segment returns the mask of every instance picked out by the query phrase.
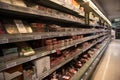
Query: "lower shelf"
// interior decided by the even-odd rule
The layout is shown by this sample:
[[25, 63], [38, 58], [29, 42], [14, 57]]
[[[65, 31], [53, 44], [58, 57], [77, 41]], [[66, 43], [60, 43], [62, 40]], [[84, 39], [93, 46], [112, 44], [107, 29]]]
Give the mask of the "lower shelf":
[[100, 60], [105, 51], [109, 44], [111, 40], [109, 40], [105, 46], [101, 51], [99, 55], [96, 57], [94, 61], [87, 70], [86, 73], [87, 74], [84, 74], [81, 78], [81, 79], [86, 80], [90, 77], [96, 67]]
[[[85, 49], [76, 53], [76, 55], [74, 54], [70, 56], [72, 57], [67, 58], [63, 61], [57, 64], [58, 65], [54, 67], [48, 71], [45, 72], [39, 76], [39, 78], [40, 80], [44, 78], [52, 73], [56, 70], [60, 68], [61, 67], [75, 58], [81, 54], [88, 50], [92, 47], [96, 45], [98, 43], [104, 40], [106, 37], [102, 37], [104, 38], [98, 40], [98, 41], [93, 44], [92, 44]], [[85, 66], [86, 67], [82, 67], [87, 69], [88, 65], [87, 67]], [[94, 59], [92, 58], [91, 58], [92, 60]], [[77, 79], [72, 79], [75, 80]], [[100, 49], [99, 51], [101, 51]], [[87, 66], [88, 64], [87, 62]], [[98, 53], [99, 53], [99, 52], [98, 51]], [[96, 57], [96, 56], [95, 55], [95, 57]], [[91, 61], [91, 60], [90, 59], [90, 61]], [[84, 69], [82, 69], [82, 70], [83, 70]]]
[[86, 80], [86, 77], [87, 79], [89, 72], [88, 74], [90, 68], [90, 71], [92, 69], [91, 65], [93, 64], [94, 66], [95, 62], [93, 62], [97, 60], [97, 62], [99, 58], [100, 60], [99, 56], [100, 57], [106, 49], [110, 41], [111, 40], [107, 41], [106, 41], [102, 47], [101, 46], [100, 50], [98, 50], [94, 56], [85, 64], [84, 65], [71, 79], [72, 80]]

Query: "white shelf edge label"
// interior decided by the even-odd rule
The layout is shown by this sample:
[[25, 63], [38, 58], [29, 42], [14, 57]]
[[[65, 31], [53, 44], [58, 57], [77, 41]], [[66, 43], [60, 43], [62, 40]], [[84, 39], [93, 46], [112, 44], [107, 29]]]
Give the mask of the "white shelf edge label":
[[75, 33], [71, 33], [72, 36], [76, 34]]
[[56, 51], [57, 50], [52, 50], [51, 53], [55, 53]]
[[86, 71], [85, 75], [89, 74], [87, 73]]
[[59, 34], [59, 36], [63, 36], [63, 34]]
[[6, 68], [9, 68], [17, 65], [17, 63], [15, 62], [11, 62], [13, 63], [8, 63], [6, 66]]
[[91, 70], [92, 68], [93, 67], [88, 68]]
[[30, 60], [33, 60], [37, 58], [37, 56], [35, 55], [33, 56], [31, 56]]
[[77, 44], [75, 44], [75, 47], [77, 47]]
[[8, 39], [0, 39], [0, 43], [8, 43]]
[[41, 36], [35, 36], [34, 39], [41, 39]]

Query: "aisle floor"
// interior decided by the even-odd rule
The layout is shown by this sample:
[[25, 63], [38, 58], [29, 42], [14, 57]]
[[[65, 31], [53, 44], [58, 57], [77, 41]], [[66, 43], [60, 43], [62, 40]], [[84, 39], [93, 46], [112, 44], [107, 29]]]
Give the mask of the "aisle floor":
[[103, 58], [102, 59], [98, 65], [91, 79], [92, 80], [120, 80], [120, 40], [113, 40], [108, 47], [105, 53], [104, 54]]

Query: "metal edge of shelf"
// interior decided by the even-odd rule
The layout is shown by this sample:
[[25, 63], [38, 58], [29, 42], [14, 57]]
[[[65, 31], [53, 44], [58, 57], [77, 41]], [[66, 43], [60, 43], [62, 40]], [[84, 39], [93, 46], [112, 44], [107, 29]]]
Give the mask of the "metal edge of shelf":
[[[98, 56], [97, 54], [97, 56], [94, 60], [92, 64], [90, 66], [85, 73], [85, 75], [83, 75], [81, 79], [86, 80], [88, 79], [92, 72], [93, 71], [100, 60], [103, 54], [108, 46], [108, 45], [110, 41], [107, 42], [107, 43], [99, 54]], [[87, 75], [86, 76], [86, 74], [87, 74]]]
[[[10, 61], [6, 62], [5, 64], [1, 64], [0, 69], [0, 71], [13, 67], [24, 63], [29, 61], [34, 60], [41, 57], [51, 54], [55, 53], [56, 51], [57, 50], [53, 50], [49, 51], [44, 51], [42, 52], [36, 51], [36, 54], [32, 56], [26, 57], [21, 57], [17, 59]], [[65, 45], [63, 49], [63, 47], [59, 49], [63, 50], [70, 47], [75, 45], [78, 44], [82, 43], [89, 40], [94, 39], [101, 36], [106, 35], [104, 34], [100, 35], [93, 36], [89, 39], [85, 40], [87, 39], [83, 39], [81, 42], [75, 43], [77, 44], [67, 45], [65, 48]], [[38, 52], [38, 53], [37, 54], [37, 52]]]
[[40, 74], [39, 80], [43, 79], [44, 78], [59, 68], [72, 60], [76, 57], [83, 53], [98, 43], [97, 41], [96, 43], [95, 43], [91, 45], [87, 48], [81, 52], [76, 54], [77, 55], [74, 55], [68, 59], [67, 57], [67, 60], [62, 61], [62, 62], [63, 63], [59, 64], [48, 71], [44, 73], [41, 75]]
[[30, 16], [29, 17], [31, 16], [37, 18], [41, 18], [42, 20], [41, 16], [44, 17], [46, 17], [48, 20], [48, 18], [56, 20], [60, 20], [64, 22], [67, 21], [68, 22], [77, 23], [81, 25], [86, 25], [84, 24], [80, 21], [72, 19], [70, 19], [67, 17], [66, 16], [62, 17], [58, 15], [53, 15], [49, 13], [47, 13], [43, 11], [32, 9], [27, 7], [26, 9], [26, 7], [22, 7], [10, 4], [4, 3], [5, 2], [0, 2], [0, 11], [1, 13], [5, 12], [3, 13], [7, 12], [7, 15], [9, 13], [10, 14], [11, 13], [17, 15], [22, 15], [23, 16], [24, 15], [26, 17]]
[[102, 31], [94, 31], [96, 32], [92, 31], [85, 33], [87, 32], [49, 32], [49, 34], [43, 33], [45, 34], [39, 33], [33, 33], [19, 34], [11, 34], [13, 35], [9, 34], [6, 34], [0, 35], [0, 44], [8, 43], [15, 42], [23, 41], [32, 40], [43, 39], [48, 38], [59, 37], [70, 36], [83, 34], [87, 34], [101, 32], [105, 32], [101, 30]]
[[[92, 63], [99, 53], [101, 53], [102, 49], [107, 45], [108, 42], [107, 41], [105, 45], [104, 43], [104, 46], [101, 47], [100, 50], [98, 50], [96, 55], [92, 56], [94, 57], [89, 60], [91, 61], [89, 61], [83, 65], [83, 67], [78, 70], [80, 71], [76, 72], [78, 73], [74, 75], [71, 79], [72, 80], [81, 80], [79, 79], [84, 80], [80, 78], [85, 74], [86, 75], [89, 73], [85, 73], [86, 71]], [[93, 64], [94, 64], [94, 63], [93, 62]], [[77, 76], [77, 77], [76, 78], [76, 76]]]

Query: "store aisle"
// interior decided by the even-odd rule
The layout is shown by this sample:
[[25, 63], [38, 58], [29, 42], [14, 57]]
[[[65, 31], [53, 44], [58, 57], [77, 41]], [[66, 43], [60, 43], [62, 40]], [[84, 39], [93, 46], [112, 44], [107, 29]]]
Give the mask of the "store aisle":
[[108, 48], [105, 53], [105, 54], [102, 59], [97, 68], [91, 79], [92, 80], [120, 80], [120, 40], [113, 40], [110, 44]]

